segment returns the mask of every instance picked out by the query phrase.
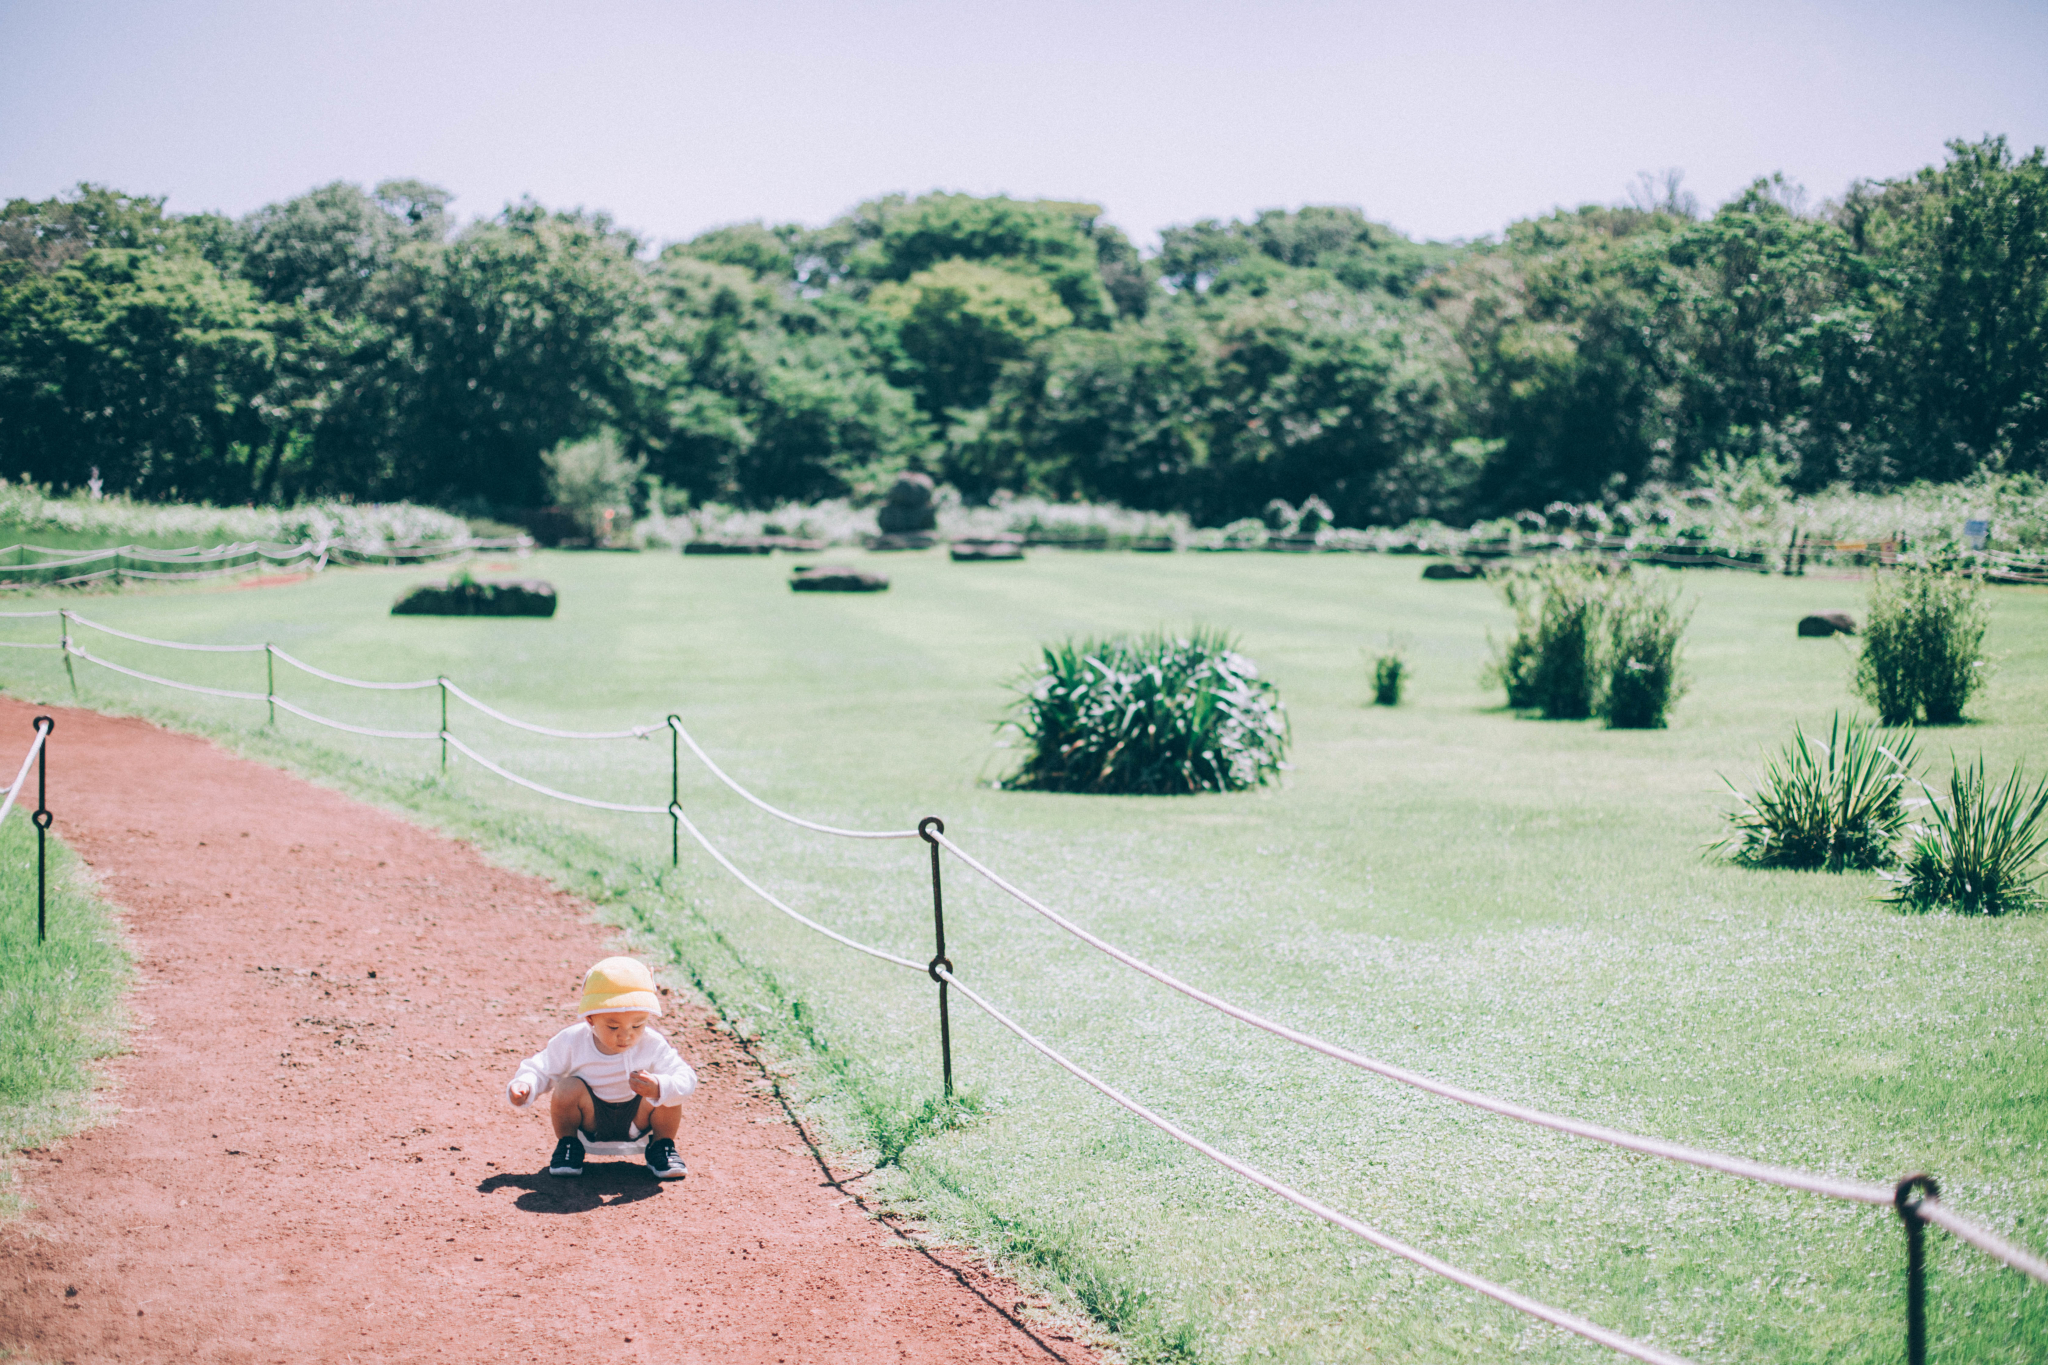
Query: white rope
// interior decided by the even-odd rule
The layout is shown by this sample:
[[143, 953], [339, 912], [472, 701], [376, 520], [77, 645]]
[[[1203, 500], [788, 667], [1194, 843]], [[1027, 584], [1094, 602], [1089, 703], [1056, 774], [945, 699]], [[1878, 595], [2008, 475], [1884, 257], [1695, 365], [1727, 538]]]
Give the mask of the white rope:
[[1941, 1227], [1980, 1250], [2044, 1283], [2048, 1283], [2048, 1261], [2011, 1243], [1953, 1211], [1936, 1199], [1924, 1198], [1915, 1207], [1920, 1217]]
[[750, 890], [782, 913], [808, 928], [862, 953], [923, 974], [929, 969], [924, 965], [854, 940], [801, 914], [763, 888], [735, 865], [702, 834], [678, 805], [671, 808], [672, 815], [715, 860]]
[[149, 645], [187, 651], [227, 653], [243, 653], [262, 652], [266, 645], [243, 645], [201, 644], [166, 640], [134, 634], [84, 617], [74, 612], [65, 611], [60, 613], [68, 620], [110, 635]]
[[0, 823], [4, 823], [5, 818], [14, 806], [19, 792], [33, 763], [45, 744], [51, 727], [38, 725], [35, 729], [35, 737], [30, 746], [15, 779], [6, 790], [4, 802], [0, 802]]
[[593, 732], [563, 730], [524, 721], [497, 710], [472, 696], [452, 681], [443, 680], [449, 693], [474, 709], [501, 722], [529, 732], [563, 739], [584, 740], [645, 739], [648, 735], [665, 727], [665, 723], [635, 727], [624, 730]]
[[274, 646], [257, 645], [245, 647], [260, 650], [268, 647], [275, 657], [309, 674], [337, 684], [368, 690], [417, 690], [441, 686], [442, 679], [400, 682], [376, 682], [357, 679], [331, 673], [305, 662]]
[[0, 618], [24, 619], [29, 618], [48, 618], [62, 616], [63, 612], [59, 610], [44, 610], [40, 611], [18, 612], [0, 612]]
[[402, 740], [435, 740], [443, 737], [440, 731], [420, 732], [387, 730], [361, 726], [324, 717], [303, 708], [283, 698], [273, 696], [266, 698], [277, 706], [303, 718], [326, 727], [372, 737]]
[[636, 814], [667, 814], [667, 807], [616, 803], [574, 795], [551, 788], [511, 772], [475, 751], [451, 734], [442, 732], [427, 738], [442, 738], [451, 746], [494, 773], [517, 784], [553, 798], [589, 807]]
[[920, 837], [917, 830], [897, 831], [857, 831], [820, 824], [792, 815], [773, 806], [756, 796], [724, 772], [704, 751], [675, 717], [668, 722], [705, 767], [723, 783], [743, 798], [761, 810], [795, 826], [838, 837], [860, 839], [911, 839]]
[[1021, 1027], [964, 984], [942, 965], [933, 970], [999, 1024], [1049, 1060], [1143, 1120], [1225, 1168], [1331, 1224], [1449, 1280], [1649, 1365], [1690, 1365], [1684, 1358], [1627, 1338], [1576, 1315], [1549, 1306], [1496, 1283], [1463, 1270], [1334, 1209], [1197, 1138], [1088, 1072]]
[[104, 660], [79, 647], [74, 643], [67, 642], [66, 650], [69, 654], [106, 668], [138, 679], [181, 690], [240, 700], [261, 701], [272, 700], [266, 694], [210, 687], [181, 682], [146, 673]]
[[11, 648], [50, 649], [61, 649], [63, 645], [55, 643], [22, 642], [0, 641], [0, 647]]
[[1228, 1016], [1352, 1066], [1493, 1113], [1627, 1149], [1780, 1186], [1867, 1204], [1890, 1205], [1895, 1194], [1890, 1186], [1817, 1175], [1793, 1169], [1739, 1158], [1555, 1115], [1453, 1085], [1351, 1051], [1273, 1021], [1199, 989], [1101, 939], [1014, 886], [961, 849], [941, 832], [930, 837], [983, 878], [1079, 939], [1125, 965]]

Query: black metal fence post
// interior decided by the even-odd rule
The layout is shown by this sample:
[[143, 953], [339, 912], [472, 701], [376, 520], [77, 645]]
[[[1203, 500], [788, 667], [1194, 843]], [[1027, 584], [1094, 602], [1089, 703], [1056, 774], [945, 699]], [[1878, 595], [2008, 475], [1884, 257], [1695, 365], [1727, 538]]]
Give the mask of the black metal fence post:
[[38, 918], [38, 944], [42, 944], [46, 937], [46, 834], [54, 818], [47, 807], [47, 769], [48, 735], [54, 728], [54, 719], [43, 714], [32, 721], [32, 728], [43, 735], [43, 742], [38, 751], [38, 803], [32, 818], [37, 830]]
[[440, 693], [440, 768], [445, 774], [448, 758], [448, 696], [447, 691], [448, 681], [445, 677], [437, 677]]
[[266, 661], [266, 697], [269, 709], [269, 723], [273, 728], [276, 723], [274, 676], [274, 646], [265, 643]]
[[1896, 1186], [1895, 1203], [1905, 1231], [1907, 1254], [1907, 1319], [1906, 1352], [1907, 1365], [1926, 1365], [1925, 1267], [1924, 1246], [1926, 1226], [1919, 1213], [1921, 1198], [1938, 1198], [1939, 1190], [1935, 1179], [1925, 1174], [1914, 1174], [1901, 1179]]
[[939, 817], [924, 817], [918, 824], [918, 834], [928, 843], [930, 854], [936, 953], [928, 966], [928, 972], [939, 987], [938, 1000], [944, 1093], [949, 1099], [954, 1091], [950, 1038], [948, 984], [940, 969], [950, 973], [954, 967], [946, 953], [940, 861], [941, 851], [932, 831], [943, 834], [945, 826]]
[[671, 713], [666, 719], [671, 732], [671, 800], [669, 804], [672, 832], [672, 867], [680, 867], [680, 827], [679, 774], [680, 716]]

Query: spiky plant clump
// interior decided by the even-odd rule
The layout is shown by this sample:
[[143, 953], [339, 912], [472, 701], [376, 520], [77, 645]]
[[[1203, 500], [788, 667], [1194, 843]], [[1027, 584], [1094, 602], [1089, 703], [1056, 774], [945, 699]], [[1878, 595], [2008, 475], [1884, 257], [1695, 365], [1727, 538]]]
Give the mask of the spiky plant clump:
[[1599, 710], [1609, 728], [1653, 729], [1665, 727], [1669, 710], [1686, 689], [1679, 662], [1680, 643], [1691, 616], [1690, 609], [1681, 610], [1677, 587], [1660, 587], [1632, 574], [1616, 583], [1607, 603], [1606, 685]]
[[1779, 755], [1771, 757], [1752, 797], [1727, 784], [1741, 806], [1727, 815], [1731, 832], [1713, 846], [1745, 866], [1842, 871], [1890, 866], [1895, 844], [1905, 824], [1905, 800], [1915, 758], [1911, 734], [1884, 732], [1837, 716], [1832, 720], [1826, 744], [1809, 737], [1796, 725], [1793, 739]]
[[1404, 657], [1398, 650], [1379, 655], [1375, 660], [1373, 672], [1374, 704], [1385, 706], [1397, 706], [1400, 702], [1407, 670]]
[[1996, 915], [2037, 907], [2043, 902], [2036, 888], [2044, 875], [2038, 861], [2048, 842], [2048, 777], [2028, 788], [2019, 764], [2005, 783], [1995, 789], [1987, 782], [1981, 756], [1971, 765], [1953, 764], [1945, 800], [1927, 786], [1926, 821], [1908, 826], [1912, 839], [1901, 868], [1888, 878], [1894, 885], [1888, 899], [1905, 908], [1924, 911], [1945, 907], [1966, 914]]
[[1515, 631], [1505, 645], [1498, 645], [1488, 675], [1504, 687], [1510, 708], [1539, 710], [1548, 719], [1585, 719], [1595, 714], [1602, 699], [1602, 626], [1609, 581], [1597, 566], [1581, 562], [1563, 562], [1507, 570], [1496, 583], [1516, 617]]
[[1185, 636], [1164, 633], [1070, 641], [1044, 646], [1042, 663], [1016, 683], [1018, 716], [1005, 724], [1021, 734], [1026, 754], [1021, 768], [1004, 785], [1018, 789], [1115, 794], [1168, 794], [1242, 790], [1274, 780], [1282, 769], [1290, 734], [1278, 693], [1226, 632], [1197, 628]]
[[1930, 724], [1957, 724], [1970, 697], [1988, 677], [1989, 667], [1980, 649], [1989, 622], [1980, 582], [1971, 576], [1917, 567], [1878, 573], [1873, 580], [1857, 673], [1857, 689], [1874, 705], [1886, 725], [1911, 724], [1920, 715]]

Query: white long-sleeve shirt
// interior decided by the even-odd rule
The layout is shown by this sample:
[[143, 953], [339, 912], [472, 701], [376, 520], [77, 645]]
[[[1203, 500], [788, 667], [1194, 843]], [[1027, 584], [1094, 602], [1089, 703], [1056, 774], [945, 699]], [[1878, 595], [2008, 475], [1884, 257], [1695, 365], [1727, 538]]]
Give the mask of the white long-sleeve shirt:
[[[583, 1080], [596, 1098], [617, 1103], [635, 1096], [628, 1079], [633, 1071], [645, 1071], [660, 1082], [660, 1095], [653, 1101], [657, 1108], [677, 1105], [696, 1088], [697, 1076], [663, 1036], [649, 1026], [633, 1046], [617, 1054], [602, 1053], [587, 1022], [581, 1021], [557, 1033], [542, 1051], [523, 1061], [507, 1088], [507, 1098], [521, 1109], [531, 1105], [558, 1083], [572, 1076]], [[523, 1087], [529, 1092], [523, 1104], [512, 1096]]]

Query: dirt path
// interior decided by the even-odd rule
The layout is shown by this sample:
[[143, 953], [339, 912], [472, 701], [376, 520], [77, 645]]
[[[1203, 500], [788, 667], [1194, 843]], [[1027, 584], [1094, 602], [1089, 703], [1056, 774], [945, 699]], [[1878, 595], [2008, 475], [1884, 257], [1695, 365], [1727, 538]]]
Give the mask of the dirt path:
[[[512, 1065], [567, 1021], [583, 967], [605, 953], [606, 937], [573, 898], [484, 862], [472, 849], [200, 741], [132, 721], [55, 708], [50, 800], [59, 827], [124, 911], [140, 963], [135, 1050], [110, 1066], [119, 1113], [111, 1122], [21, 1162], [30, 1215], [0, 1230], [0, 1352], [38, 1361], [643, 1361], [671, 1365], [758, 1362], [1095, 1362], [1088, 1348], [1014, 1310], [1022, 1295], [949, 1253], [930, 1254], [875, 1220], [835, 1180], [753, 1061], [699, 1006], [679, 1004], [662, 1023], [703, 1078], [678, 1143], [692, 1175], [664, 1188], [637, 1165], [593, 1163], [579, 1182], [541, 1175], [550, 1141], [544, 1118], [513, 1113], [501, 1099]], [[0, 699], [0, 735], [27, 735], [34, 709]]]

